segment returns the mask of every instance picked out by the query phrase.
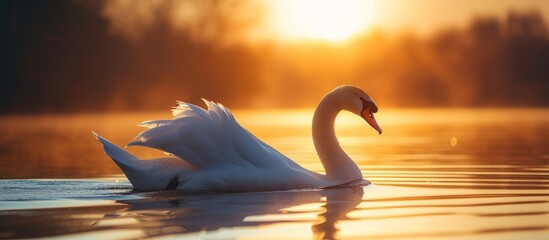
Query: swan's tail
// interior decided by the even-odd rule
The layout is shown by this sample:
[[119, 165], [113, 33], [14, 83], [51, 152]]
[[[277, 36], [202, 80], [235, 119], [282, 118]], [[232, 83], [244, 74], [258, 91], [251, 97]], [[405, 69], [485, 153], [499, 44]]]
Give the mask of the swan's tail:
[[136, 190], [145, 191], [153, 191], [171, 189], [175, 189], [182, 183], [181, 180], [186, 176], [193, 173], [193, 170], [189, 169], [187, 163], [180, 159], [175, 157], [162, 158], [147, 160], [141, 160], [123, 149], [119, 147], [92, 131], [93, 134], [102, 145], [106, 154], [113, 159], [115, 163], [119, 166]]
[[110, 157], [118, 164], [126, 165], [128, 166], [135, 165], [139, 165], [139, 162], [134, 162], [140, 160], [135, 156], [115, 145], [98, 134], [92, 131], [92, 133], [96, 138], [102, 144], [104, 148], [104, 152]]

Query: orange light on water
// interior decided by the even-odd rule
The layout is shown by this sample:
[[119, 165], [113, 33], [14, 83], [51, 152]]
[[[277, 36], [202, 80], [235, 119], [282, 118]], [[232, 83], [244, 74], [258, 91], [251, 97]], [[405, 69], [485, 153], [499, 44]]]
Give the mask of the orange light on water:
[[451, 138], [450, 143], [451, 146], [454, 147], [457, 145], [458, 141], [456, 137], [455, 136]]

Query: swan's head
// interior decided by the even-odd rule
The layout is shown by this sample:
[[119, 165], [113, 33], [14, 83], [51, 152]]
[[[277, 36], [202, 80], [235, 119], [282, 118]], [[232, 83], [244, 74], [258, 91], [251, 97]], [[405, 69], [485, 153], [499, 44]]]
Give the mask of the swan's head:
[[372, 127], [380, 134], [382, 133], [382, 129], [379, 126], [374, 117], [374, 113], [378, 112], [378, 107], [368, 94], [359, 88], [354, 86], [345, 85], [336, 88], [332, 92], [339, 96], [340, 100], [341, 107], [345, 110], [349, 111], [356, 114], [360, 116]]

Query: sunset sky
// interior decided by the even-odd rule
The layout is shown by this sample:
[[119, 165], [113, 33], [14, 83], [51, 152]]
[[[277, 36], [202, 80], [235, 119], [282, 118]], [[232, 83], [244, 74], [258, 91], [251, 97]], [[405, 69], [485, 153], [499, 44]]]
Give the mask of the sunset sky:
[[537, 0], [526, 0], [522, 1], [510, 0], [485, 0], [481, 1], [473, 0], [451, 1], [427, 0], [417, 0], [413, 1], [405, 0], [361, 1], [352, 0], [330, 1], [305, 0], [301, 1], [286, 0], [267, 1], [268, 25], [277, 36], [285, 40], [294, 40], [303, 38], [336, 41], [343, 40], [365, 30], [376, 28], [395, 33], [405, 30], [413, 31], [419, 34], [426, 34], [445, 26], [463, 26], [474, 16], [492, 15], [503, 16], [507, 10], [531, 10], [536, 9], [549, 17], [549, 1]]
[[[218, 14], [227, 15], [226, 24], [232, 26], [235, 40], [271, 40], [285, 42], [292, 41], [315, 40], [338, 43], [348, 40], [372, 29], [380, 29], [389, 33], [399, 33], [403, 31], [410, 31], [420, 35], [426, 35], [446, 26], [463, 27], [475, 16], [494, 16], [503, 17], [510, 10], [527, 11], [536, 10], [549, 17], [549, 1], [537, 0], [489, 0], [479, 1], [473, 0], [451, 1], [425, 0], [392, 0], [374, 1], [352, 0], [279, 0], [275, 1], [261, 0], [252, 1], [222, 1], [214, 6]], [[114, 31], [119, 31], [129, 36], [133, 37], [159, 20], [153, 15], [158, 11], [177, 29], [193, 32], [202, 31], [201, 35], [209, 35], [213, 31], [203, 24], [215, 17], [208, 8], [213, 6], [201, 1], [106, 1], [100, 15], [110, 20]], [[234, 26], [245, 25], [244, 31], [235, 31]]]
[[[321, 96], [337, 85], [352, 84], [365, 88], [388, 106], [401, 107], [526, 106], [548, 106], [549, 51], [549, 1], [535, 0], [472, 0], [450, 1], [428, 0], [385, 0], [381, 1], [341, 0], [160, 1], [156, 0], [82, 1], [60, 0], [56, 1], [1, 1], [4, 37], [0, 39], [6, 71], [2, 71], [0, 93], [0, 112], [41, 112], [147, 110], [160, 110], [178, 100], [197, 102], [203, 97], [223, 102], [236, 107], [312, 107]], [[301, 95], [289, 94], [299, 90]]]

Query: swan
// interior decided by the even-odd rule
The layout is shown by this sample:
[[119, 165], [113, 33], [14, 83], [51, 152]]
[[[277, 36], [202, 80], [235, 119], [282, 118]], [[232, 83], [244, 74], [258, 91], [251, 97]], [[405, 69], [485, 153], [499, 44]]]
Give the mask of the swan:
[[369, 184], [354, 161], [342, 150], [335, 135], [334, 125], [336, 117], [340, 111], [345, 110], [359, 115], [381, 135], [382, 131], [373, 116], [379, 109], [372, 99], [358, 87], [345, 85], [336, 88], [323, 97], [315, 110], [312, 123], [312, 132], [314, 145], [326, 173], [322, 174], [307, 170], [278, 151], [260, 140], [241, 126], [235, 119], [229, 109], [220, 104], [203, 99], [207, 106], [207, 110], [192, 104], [179, 101], [177, 106], [172, 109], [173, 119], [144, 121], [138, 125], [149, 128], [142, 132], [125, 146], [143, 146], [158, 149], [170, 154], [168, 157], [148, 160], [142, 160], [110, 142], [95, 132], [91, 132], [103, 146], [104, 151], [122, 170], [137, 191], [154, 191], [174, 189], [197, 191], [225, 191], [236, 192], [269, 191], [312, 188], [324, 188], [358, 181], [362, 184]]

